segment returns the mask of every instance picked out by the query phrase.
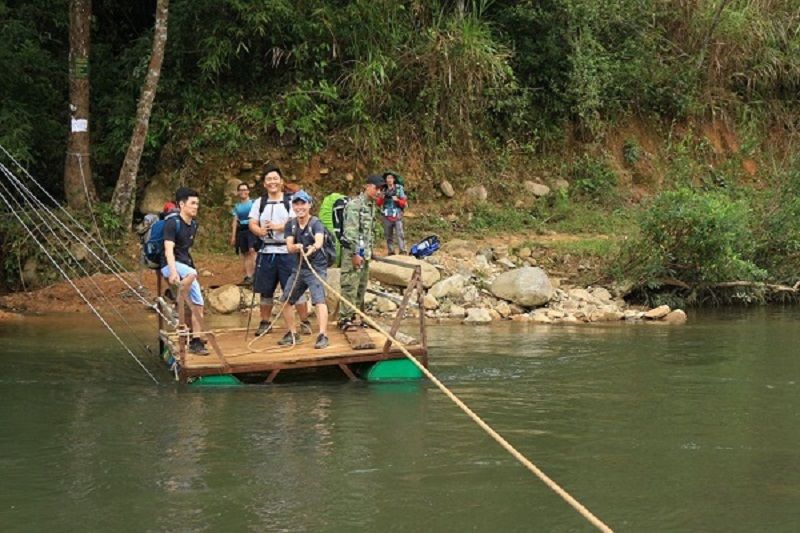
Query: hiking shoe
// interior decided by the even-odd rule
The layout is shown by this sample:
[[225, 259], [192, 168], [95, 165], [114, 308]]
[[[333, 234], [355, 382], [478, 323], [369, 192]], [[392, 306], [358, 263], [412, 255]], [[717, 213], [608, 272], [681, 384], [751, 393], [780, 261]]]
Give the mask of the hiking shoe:
[[206, 347], [204, 342], [198, 338], [192, 338], [189, 343], [189, 352], [196, 355], [203, 356], [209, 355], [210, 353]]
[[328, 337], [324, 334], [320, 333], [317, 338], [314, 347], [316, 349], [322, 349], [328, 347], [329, 343]]
[[254, 335], [257, 337], [268, 334], [272, 329], [272, 324], [267, 321], [263, 320], [259, 322], [259, 326]]
[[311, 335], [313, 332], [312, 326], [309, 320], [305, 320], [300, 322], [299, 333], [303, 335]]
[[339, 329], [344, 332], [345, 331], [352, 329], [354, 325], [352, 319], [344, 318], [339, 320], [338, 325]]
[[279, 340], [277, 344], [283, 346], [298, 344], [302, 342], [300, 335], [296, 333], [290, 331], [286, 331], [288, 332]]

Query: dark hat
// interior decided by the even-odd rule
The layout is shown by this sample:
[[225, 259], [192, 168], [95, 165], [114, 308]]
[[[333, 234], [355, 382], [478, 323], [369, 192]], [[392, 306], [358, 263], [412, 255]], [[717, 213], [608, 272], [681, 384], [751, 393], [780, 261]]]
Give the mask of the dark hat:
[[386, 184], [384, 177], [379, 175], [369, 175], [366, 179], [366, 184], [372, 184], [378, 187], [384, 187]]

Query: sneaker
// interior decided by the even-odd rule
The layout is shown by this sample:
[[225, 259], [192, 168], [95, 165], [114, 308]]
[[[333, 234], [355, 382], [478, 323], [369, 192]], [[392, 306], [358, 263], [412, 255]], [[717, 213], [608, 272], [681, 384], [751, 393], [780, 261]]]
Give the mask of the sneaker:
[[298, 344], [302, 342], [300, 335], [287, 331], [287, 333], [279, 340], [277, 344], [283, 346]]
[[303, 335], [311, 335], [313, 332], [312, 326], [309, 320], [305, 320], [300, 322], [299, 333]]
[[257, 337], [268, 334], [272, 329], [272, 324], [267, 321], [263, 320], [259, 322], [259, 326], [254, 335]]
[[204, 342], [198, 338], [192, 338], [189, 343], [189, 352], [196, 355], [203, 356], [209, 355], [210, 353], [206, 347]]
[[314, 348], [317, 349], [323, 349], [327, 347], [328, 347], [329, 343], [328, 337], [324, 334], [320, 333], [317, 338]]

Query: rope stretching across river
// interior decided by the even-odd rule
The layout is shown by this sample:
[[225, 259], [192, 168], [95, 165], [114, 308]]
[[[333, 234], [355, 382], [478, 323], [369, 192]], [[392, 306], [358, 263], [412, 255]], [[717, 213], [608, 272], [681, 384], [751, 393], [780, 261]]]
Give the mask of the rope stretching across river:
[[586, 519], [599, 530], [605, 532], [612, 532], [613, 530], [592, 513], [582, 504], [528, 459], [472, 410], [406, 349], [404, 345], [386, 331], [367, 315], [335, 289], [321, 276], [316, 271], [304, 252], [301, 256], [317, 279], [333, 294], [342, 302], [356, 312], [364, 321], [398, 346], [404, 355], [433, 383], [450, 399], [491, 437], [524, 466], [535, 475]]

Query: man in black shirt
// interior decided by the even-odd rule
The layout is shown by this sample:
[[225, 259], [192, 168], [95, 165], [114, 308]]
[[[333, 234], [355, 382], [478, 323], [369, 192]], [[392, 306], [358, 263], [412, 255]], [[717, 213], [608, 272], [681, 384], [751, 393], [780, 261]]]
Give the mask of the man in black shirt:
[[[176, 192], [176, 201], [179, 211], [179, 215], [168, 219], [164, 227], [164, 251], [161, 262], [161, 275], [168, 280], [171, 285], [180, 284], [182, 294], [186, 294], [188, 289], [188, 300], [192, 313], [192, 331], [197, 332], [203, 331], [203, 314], [204, 302], [193, 261], [190, 252], [197, 229], [197, 223], [195, 219], [199, 206], [199, 199], [197, 191], [181, 186]], [[193, 337], [189, 343], [189, 352], [199, 355], [209, 354], [201, 337]]]

